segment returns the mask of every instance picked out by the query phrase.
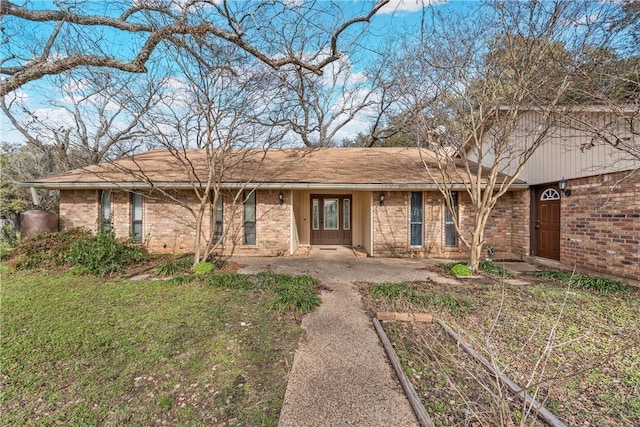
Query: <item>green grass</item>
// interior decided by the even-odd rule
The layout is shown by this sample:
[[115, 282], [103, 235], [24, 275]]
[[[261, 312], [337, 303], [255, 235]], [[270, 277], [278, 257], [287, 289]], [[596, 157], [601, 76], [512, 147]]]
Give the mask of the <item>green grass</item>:
[[186, 280], [178, 285], [167, 281], [139, 281], [107, 280], [89, 276], [3, 271], [1, 292], [2, 316], [1, 356], [3, 392], [0, 398], [0, 425], [158, 425], [225, 425], [229, 422], [244, 425], [272, 425], [276, 422], [285, 390], [286, 376], [300, 332], [299, 326], [290, 318], [269, 310], [269, 303], [277, 294], [271, 290], [204, 286], [200, 282]]

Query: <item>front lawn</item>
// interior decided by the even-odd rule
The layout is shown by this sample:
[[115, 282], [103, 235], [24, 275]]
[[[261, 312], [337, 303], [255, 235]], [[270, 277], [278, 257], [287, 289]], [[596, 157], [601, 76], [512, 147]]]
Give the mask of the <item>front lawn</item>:
[[[365, 303], [372, 315], [377, 311], [433, 313], [462, 334], [463, 338], [518, 384], [527, 388], [567, 425], [630, 426], [640, 425], [640, 294], [639, 290], [617, 291], [605, 294], [566, 285], [551, 279], [541, 279], [539, 283], [517, 286], [479, 279], [474, 282], [443, 286], [427, 282], [373, 285], [361, 284]], [[427, 411], [439, 425], [544, 425], [502, 386], [449, 338], [438, 324], [384, 322], [383, 326], [390, 338]]]
[[1, 299], [2, 331], [0, 425], [274, 425], [277, 421], [292, 360], [300, 329], [293, 316], [270, 309], [276, 295], [269, 287], [231, 289], [197, 280], [180, 284], [174, 281], [106, 279], [69, 273], [16, 272], [9, 274], [4, 270], [2, 276]]

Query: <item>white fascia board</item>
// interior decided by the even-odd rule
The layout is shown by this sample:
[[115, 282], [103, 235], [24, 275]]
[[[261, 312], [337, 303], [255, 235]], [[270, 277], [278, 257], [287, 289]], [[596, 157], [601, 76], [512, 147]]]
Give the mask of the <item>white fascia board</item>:
[[[360, 184], [341, 183], [337, 184], [326, 183], [221, 183], [221, 189], [242, 189], [285, 190], [336, 190], [369, 191], [438, 191], [438, 185], [431, 183], [422, 184], [418, 183], [404, 183], [400, 184], [392, 183]], [[23, 187], [58, 190], [82, 190], [105, 189], [139, 190], [156, 188], [164, 190], [178, 189], [182, 190], [194, 188], [194, 184], [179, 182], [157, 182], [152, 184], [141, 182], [111, 182], [89, 183], [70, 182], [66, 183], [24, 182], [19, 185]], [[529, 185], [524, 182], [510, 185], [510, 190], [521, 190], [528, 189]], [[465, 190], [464, 184], [454, 184], [451, 189], [457, 191]], [[205, 188], [205, 183], [198, 188]]]

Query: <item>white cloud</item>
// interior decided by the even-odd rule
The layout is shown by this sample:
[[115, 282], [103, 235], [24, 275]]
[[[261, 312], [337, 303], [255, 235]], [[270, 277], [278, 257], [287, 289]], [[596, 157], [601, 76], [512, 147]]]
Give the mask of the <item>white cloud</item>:
[[419, 11], [424, 8], [435, 4], [439, 4], [447, 2], [447, 0], [392, 0], [384, 6], [379, 10], [378, 14], [392, 14], [402, 12], [407, 13], [411, 13]]
[[7, 99], [6, 103], [9, 105], [15, 102], [18, 103], [23, 103], [29, 100], [29, 96], [27, 92], [20, 88], [19, 88], [6, 95]]

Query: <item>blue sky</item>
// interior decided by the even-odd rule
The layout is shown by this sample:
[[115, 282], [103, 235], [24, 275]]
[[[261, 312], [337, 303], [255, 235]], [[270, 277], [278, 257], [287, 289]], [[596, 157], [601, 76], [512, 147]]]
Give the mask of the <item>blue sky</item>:
[[[450, 2], [432, 1], [432, 5], [428, 6], [429, 0], [392, 0], [391, 4], [387, 5], [371, 22], [368, 37], [361, 42], [365, 46], [376, 46], [392, 37], [398, 38], [410, 28], [416, 28], [420, 21], [424, 7], [431, 7], [455, 9], [473, 5], [477, 2]], [[51, 109], [50, 105], [45, 103], [46, 100], [42, 93], [52, 92], [47, 86], [50, 80], [44, 79], [27, 84], [14, 93], [29, 100], [29, 108], [33, 111]], [[23, 141], [23, 137], [15, 130], [3, 113], [0, 113], [0, 140], [4, 142], [17, 143]], [[349, 12], [361, 11], [366, 4], [359, 1], [341, 1], [340, 6]], [[107, 2], [97, 1], [95, 5], [95, 13], [101, 13], [109, 7]], [[112, 45], [122, 49], [130, 50], [131, 46], [124, 46], [117, 36], [112, 36]], [[363, 124], [355, 122], [351, 127], [346, 129], [347, 133], [351, 135], [362, 129]], [[52, 2], [36, 2], [36, 8], [48, 8]], [[43, 38], [42, 34], [34, 31], [31, 36], [35, 39]], [[363, 54], [366, 55], [366, 49], [362, 49]], [[55, 115], [55, 111], [48, 113]], [[305, 1], [303, 0], [289, 0], [293, 1]]]

